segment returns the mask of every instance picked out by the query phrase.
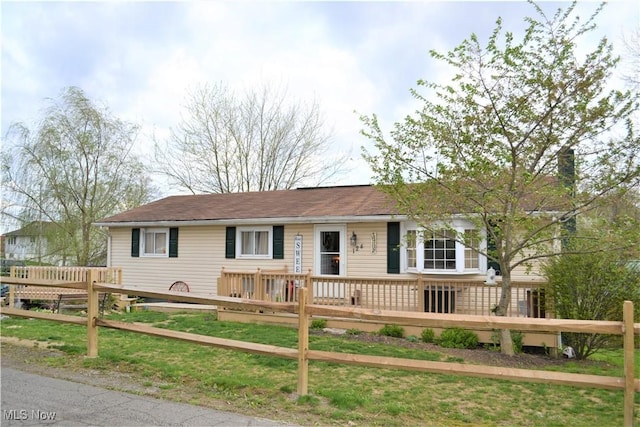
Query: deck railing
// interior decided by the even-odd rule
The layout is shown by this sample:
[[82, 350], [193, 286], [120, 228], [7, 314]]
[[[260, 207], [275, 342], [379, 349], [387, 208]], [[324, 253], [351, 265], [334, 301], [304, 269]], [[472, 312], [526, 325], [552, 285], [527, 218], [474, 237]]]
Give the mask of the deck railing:
[[[86, 283], [89, 277], [90, 272], [94, 274], [96, 282], [107, 283], [118, 285], [122, 285], [122, 269], [119, 267], [67, 267], [45, 266], [11, 266], [9, 277], [14, 278], [37, 281], [47, 281], [65, 283]], [[30, 285], [14, 285], [10, 287], [9, 298], [9, 305], [13, 307], [16, 299], [51, 301], [58, 300], [61, 294], [85, 294], [87, 290], [79, 289], [71, 289], [60, 287], [46, 287]]]
[[[249, 300], [284, 302], [296, 302], [297, 294], [296, 289], [301, 287], [308, 288], [309, 303], [336, 306], [352, 306], [381, 310], [479, 315], [492, 315], [500, 300], [502, 290], [500, 284], [490, 285], [480, 280], [432, 279], [419, 276], [415, 278], [371, 278], [315, 276], [310, 273], [304, 274], [288, 273], [286, 269], [274, 271], [270, 270], [257, 270], [253, 272], [227, 271], [223, 267], [218, 285], [218, 295], [237, 297]], [[510, 302], [507, 315], [511, 317], [528, 317], [539, 318], [552, 317], [546, 305], [545, 292], [545, 283], [533, 280], [512, 282]]]
[[89, 271], [94, 271], [98, 276], [98, 281], [102, 283], [122, 284], [122, 267], [80, 267], [74, 266], [68, 267], [46, 266], [12, 266], [10, 272], [10, 277], [41, 280], [54, 280], [70, 282], [86, 282], [88, 277]]

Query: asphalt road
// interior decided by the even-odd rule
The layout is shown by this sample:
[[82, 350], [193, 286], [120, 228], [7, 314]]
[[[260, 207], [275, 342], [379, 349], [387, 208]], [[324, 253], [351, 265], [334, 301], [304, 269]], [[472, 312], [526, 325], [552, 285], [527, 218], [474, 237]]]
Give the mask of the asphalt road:
[[137, 395], [113, 391], [78, 383], [36, 375], [3, 366], [0, 376], [1, 384], [1, 403], [2, 417], [0, 421], [1, 426], [34, 426], [47, 425], [70, 426], [270, 426], [285, 426], [286, 424], [185, 404], [175, 403]]

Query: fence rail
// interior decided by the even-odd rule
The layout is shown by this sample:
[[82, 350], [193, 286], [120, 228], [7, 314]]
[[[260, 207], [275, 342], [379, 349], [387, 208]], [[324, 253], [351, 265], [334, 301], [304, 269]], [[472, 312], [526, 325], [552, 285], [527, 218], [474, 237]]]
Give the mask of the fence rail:
[[[465, 315], [461, 314], [442, 314], [381, 310], [353, 306], [349, 307], [327, 306], [309, 303], [311, 291], [305, 287], [297, 288], [295, 302], [265, 301], [235, 297], [190, 293], [160, 292], [97, 282], [98, 272], [90, 272], [85, 286], [89, 296], [87, 314], [85, 318], [35, 312], [13, 308], [0, 308], [0, 314], [87, 325], [87, 356], [98, 357], [98, 327], [112, 328], [240, 351], [298, 360], [298, 393], [305, 396], [308, 392], [308, 364], [310, 360], [385, 368], [403, 369], [428, 372], [532, 382], [542, 382], [565, 385], [624, 390], [624, 425], [632, 426], [635, 392], [640, 391], [640, 381], [634, 378], [634, 335], [640, 335], [640, 323], [633, 324], [633, 304], [627, 300], [623, 307], [623, 322], [599, 321]], [[528, 331], [603, 333], [623, 336], [624, 368], [622, 377], [576, 374], [523, 369], [506, 368], [445, 362], [437, 362], [310, 350], [308, 336], [310, 317], [314, 315], [362, 318], [401, 325], [418, 325], [426, 327], [439, 327], [504, 328]], [[294, 313], [298, 315], [298, 349], [293, 349], [205, 336], [192, 333], [173, 331], [140, 324], [134, 324], [102, 319], [98, 318], [98, 292], [122, 292], [133, 295], [169, 298], [175, 301], [189, 302], [250, 310], [268, 309], [277, 312]], [[33, 285], [45, 283], [34, 279]]]

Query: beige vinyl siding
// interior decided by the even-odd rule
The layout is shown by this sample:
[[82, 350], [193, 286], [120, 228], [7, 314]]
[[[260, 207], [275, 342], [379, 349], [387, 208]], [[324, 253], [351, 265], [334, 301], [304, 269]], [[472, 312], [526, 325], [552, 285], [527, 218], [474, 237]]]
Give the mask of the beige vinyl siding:
[[[347, 247], [346, 251], [347, 261], [347, 275], [355, 277], [376, 277], [387, 276], [387, 238], [386, 234], [387, 226], [386, 222], [370, 223], [351, 223], [347, 224]], [[358, 238], [358, 246], [363, 245], [363, 247], [354, 252], [349, 239], [354, 231]], [[376, 239], [376, 247], [374, 253], [372, 245], [372, 234], [375, 233]], [[398, 277], [398, 275], [394, 274], [389, 276]]]
[[112, 248], [111, 265], [123, 267], [123, 283], [128, 286], [134, 286], [166, 291], [172, 283], [179, 280], [186, 282], [189, 286], [191, 292], [215, 293], [221, 262], [224, 258], [224, 227], [179, 227], [178, 248], [178, 258], [159, 257], [131, 257], [131, 228], [114, 228], [110, 230], [112, 241]]
[[301, 273], [306, 274], [310, 271], [313, 271], [314, 253], [314, 239], [313, 224], [287, 224], [284, 229], [285, 231], [285, 239], [284, 250], [285, 260], [279, 260], [284, 262], [290, 272], [294, 272], [294, 242], [295, 236], [299, 235], [302, 236], [302, 269]]
[[[281, 270], [286, 267], [289, 272], [294, 272], [294, 237], [301, 234], [303, 240], [302, 263], [302, 273], [314, 272], [314, 257], [315, 243], [314, 224], [286, 224], [284, 228], [284, 259], [225, 259], [225, 226], [187, 226], [179, 227], [178, 258], [131, 257], [131, 228], [110, 228], [111, 240], [111, 266], [123, 268], [123, 283], [128, 286], [144, 287], [159, 290], [167, 290], [172, 283], [179, 280], [186, 282], [192, 292], [217, 294], [217, 283], [222, 268], [232, 271], [254, 271], [258, 268], [270, 270]], [[377, 278], [415, 278], [415, 274], [408, 273], [394, 274], [387, 274], [387, 222], [368, 222], [366, 223], [348, 223], [346, 229], [346, 271], [348, 277]], [[455, 275], [424, 275], [431, 278], [475, 280], [485, 278], [485, 274]], [[513, 273], [513, 280], [529, 280], [537, 275], [527, 274], [525, 266], [520, 266]], [[354, 252], [349, 240], [354, 231], [363, 247]], [[376, 251], [372, 247], [372, 233], [376, 235]]]
[[[379, 222], [377, 223], [353, 223], [347, 224], [347, 237], [349, 238], [354, 231], [358, 237], [358, 244], [362, 243], [363, 247], [354, 252], [349, 243], [347, 246], [347, 260], [348, 276], [357, 277], [384, 277], [395, 278], [402, 277], [411, 278], [416, 276], [416, 273], [387, 274], [387, 222]], [[424, 277], [432, 278], [453, 279], [465, 279], [473, 280], [486, 278], [485, 273], [469, 274], [432, 274], [424, 273]], [[533, 274], [527, 274], [525, 266], [519, 266], [513, 273], [514, 280], [526, 280], [537, 276]], [[372, 233], [376, 233], [376, 249], [375, 254], [372, 250]]]
[[[257, 268], [271, 270], [280, 270], [286, 268], [288, 272], [293, 272], [294, 266], [294, 239], [297, 234], [301, 235], [303, 240], [302, 267], [302, 273], [307, 273], [312, 268], [313, 260], [313, 224], [288, 224], [284, 226], [284, 259], [244, 259], [240, 258], [232, 259], [226, 259], [224, 256], [224, 244], [221, 249], [222, 259], [219, 266], [232, 271], [255, 271]], [[224, 233], [225, 227], [222, 227], [222, 239], [225, 239]], [[219, 278], [219, 270], [217, 275]]]
[[111, 265], [123, 267], [123, 283], [127, 285], [162, 290], [167, 290], [172, 283], [178, 280], [186, 282], [192, 292], [216, 293], [218, 278], [223, 267], [231, 271], [254, 271], [258, 268], [270, 270], [280, 270], [286, 267], [289, 272], [293, 271], [294, 254], [293, 249], [294, 238], [299, 232], [303, 237], [302, 272], [307, 273], [313, 266], [313, 224], [302, 224], [298, 225], [285, 225], [284, 259], [225, 259], [225, 226], [189, 226], [179, 227], [178, 248], [178, 258], [160, 257], [131, 257], [131, 228], [112, 228], [110, 232], [112, 240], [111, 247]]

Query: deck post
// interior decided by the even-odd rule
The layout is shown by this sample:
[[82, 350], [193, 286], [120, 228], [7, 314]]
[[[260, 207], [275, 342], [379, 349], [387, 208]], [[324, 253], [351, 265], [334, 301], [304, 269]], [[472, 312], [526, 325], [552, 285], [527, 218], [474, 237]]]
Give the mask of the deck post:
[[[9, 307], [14, 309], [15, 291], [16, 285], [10, 285], [9, 288]], [[15, 266], [10, 266], [10, 277], [17, 277], [16, 274], [16, 270]]]
[[254, 294], [252, 298], [250, 295], [249, 299], [255, 299], [261, 301], [265, 301], [265, 290], [262, 283], [262, 275], [261, 270], [262, 269], [258, 268], [255, 274], [254, 279]]
[[633, 302], [629, 301], [625, 301], [623, 307], [623, 338], [624, 360], [624, 425], [627, 427], [632, 427], [634, 423], [634, 405], [635, 393], [634, 362], [634, 317]]
[[309, 332], [309, 316], [306, 311], [306, 300], [308, 290], [301, 286], [298, 290], [298, 298], [299, 308], [298, 315], [299, 319], [298, 330], [298, 387], [297, 392], [299, 396], [308, 395], [308, 366]]
[[[16, 285], [10, 285], [9, 288], [9, 307], [14, 309], [15, 293]], [[10, 277], [17, 277], [16, 272], [16, 267], [14, 266], [10, 266]]]
[[417, 305], [418, 303], [417, 311], [420, 312], [425, 312], [426, 302], [425, 303], [424, 281], [422, 275], [418, 275], [416, 281], [416, 286], [418, 295], [417, 296]]
[[217, 291], [217, 295], [219, 296], [226, 295], [224, 296], [229, 296], [231, 295], [231, 291], [229, 287], [227, 285], [227, 280], [224, 266], [222, 266], [220, 276], [218, 280]]
[[307, 287], [306, 298], [308, 298], [307, 304], [313, 304], [314, 289], [313, 278], [311, 269], [309, 269], [307, 275], [306, 279]]
[[94, 284], [97, 280], [98, 276], [98, 270], [92, 269], [87, 272], [87, 352], [87, 357], [94, 358], [98, 356], [98, 333], [96, 324], [96, 320], [98, 316], [99, 308], [99, 302], [98, 293], [94, 288]]

